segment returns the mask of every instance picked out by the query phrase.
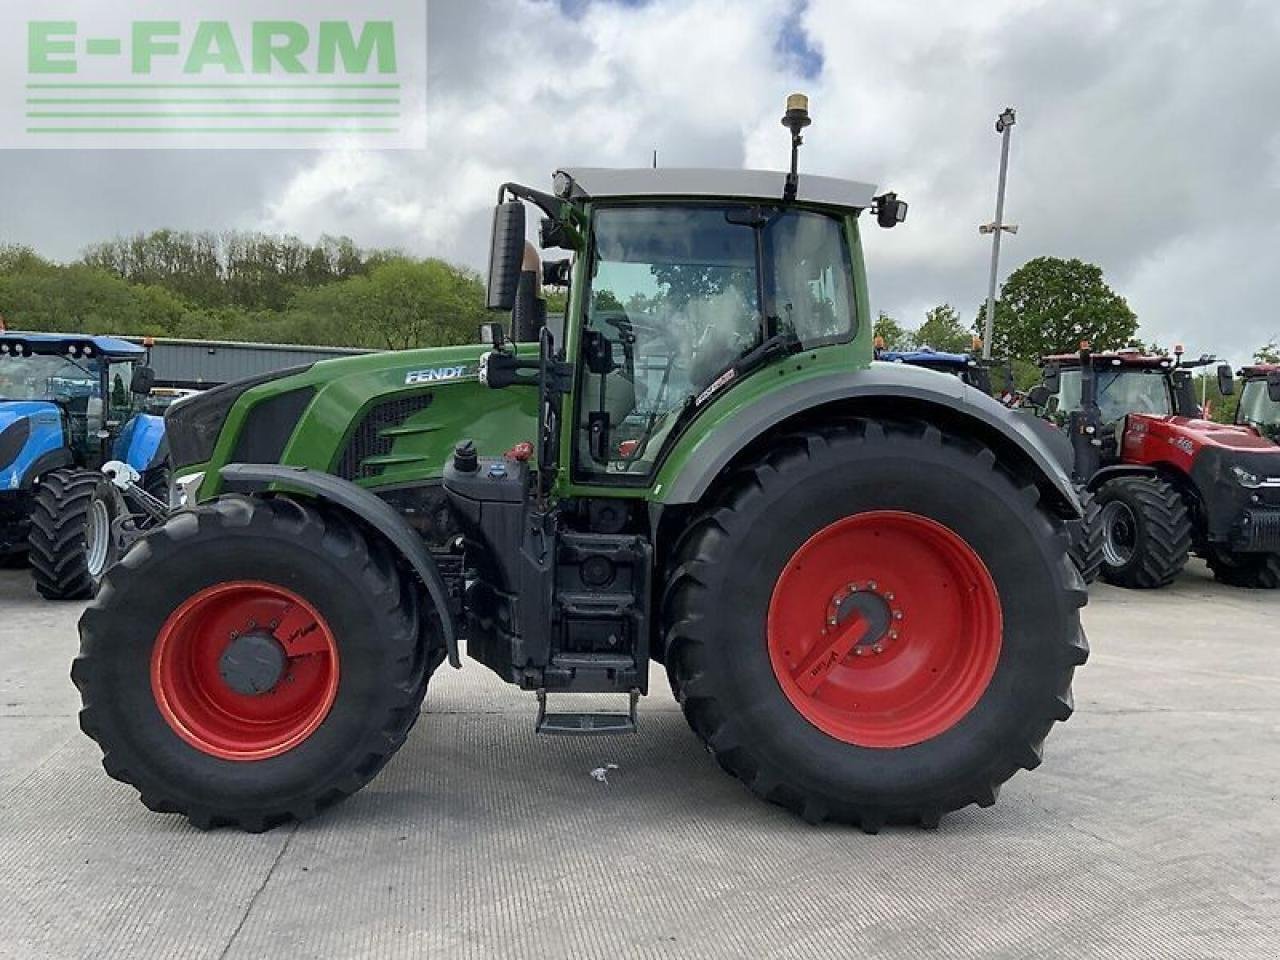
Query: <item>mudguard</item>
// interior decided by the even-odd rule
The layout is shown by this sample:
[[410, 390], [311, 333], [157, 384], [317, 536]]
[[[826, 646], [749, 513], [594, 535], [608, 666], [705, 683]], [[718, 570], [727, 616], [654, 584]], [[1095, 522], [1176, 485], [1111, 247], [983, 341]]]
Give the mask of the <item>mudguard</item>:
[[163, 417], [139, 413], [129, 420], [121, 431], [114, 444], [113, 458], [127, 463], [140, 473], [158, 466], [168, 451], [164, 444], [165, 430]]
[[792, 418], [824, 406], [841, 406], [856, 412], [860, 406], [907, 417], [928, 417], [929, 413], [969, 422], [982, 437], [1001, 442], [1022, 459], [1054, 492], [1064, 519], [1077, 519], [1083, 514], [1080, 502], [1058, 452], [1053, 451], [1027, 416], [1015, 414], [997, 401], [950, 375], [897, 363], [876, 362], [863, 369], [833, 373], [797, 380], [774, 390], [741, 407], [701, 438], [686, 458], [661, 499], [666, 504], [697, 503], [718, 476], [753, 439]]
[[0, 473], [0, 490], [29, 490], [38, 476], [49, 469], [64, 465], [72, 459], [66, 445], [61, 413], [55, 404], [39, 401], [8, 401], [0, 404]]
[[353, 514], [383, 535], [420, 577], [427, 589], [440, 620], [450, 665], [461, 667], [456, 628], [450, 609], [447, 588], [436, 564], [422, 539], [401, 514], [376, 495], [342, 478], [305, 468], [273, 464], [233, 464], [222, 467], [219, 476], [235, 489], [249, 489], [277, 484], [283, 489], [297, 491], [336, 505]]

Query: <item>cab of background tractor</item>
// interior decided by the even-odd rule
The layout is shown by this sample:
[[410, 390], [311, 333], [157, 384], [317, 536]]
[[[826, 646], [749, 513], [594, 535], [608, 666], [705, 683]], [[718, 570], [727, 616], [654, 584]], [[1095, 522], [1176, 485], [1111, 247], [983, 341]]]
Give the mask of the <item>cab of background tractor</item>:
[[1256, 428], [1260, 433], [1280, 444], [1280, 364], [1258, 364], [1242, 368], [1239, 373], [1242, 383], [1236, 423]]

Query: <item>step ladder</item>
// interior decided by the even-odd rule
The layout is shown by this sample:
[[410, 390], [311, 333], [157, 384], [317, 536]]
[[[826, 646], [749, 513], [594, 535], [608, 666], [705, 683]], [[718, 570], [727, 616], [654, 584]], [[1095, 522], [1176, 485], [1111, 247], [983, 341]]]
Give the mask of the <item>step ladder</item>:
[[537, 733], [552, 735], [606, 735], [637, 732], [637, 709], [640, 693], [638, 689], [633, 689], [628, 693], [629, 705], [627, 713], [547, 712], [547, 689], [537, 689], [538, 711], [535, 727]]

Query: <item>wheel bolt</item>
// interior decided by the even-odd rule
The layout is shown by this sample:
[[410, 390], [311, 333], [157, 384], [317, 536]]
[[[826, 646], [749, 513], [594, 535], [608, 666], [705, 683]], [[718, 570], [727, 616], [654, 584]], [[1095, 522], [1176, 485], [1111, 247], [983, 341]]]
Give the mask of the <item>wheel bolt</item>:
[[872, 648], [875, 654], [879, 654], [883, 652], [883, 647], [882, 643], [876, 643]]
[[884, 600], [891, 602], [895, 599], [895, 595], [891, 592], [889, 592], [884, 595]]
[[903, 619], [903, 613], [900, 611], [894, 611], [893, 615], [894, 619], [899, 621]]
[[868, 583], [868, 589], [871, 591], [876, 591], [878, 586], [877, 582], [873, 581]]

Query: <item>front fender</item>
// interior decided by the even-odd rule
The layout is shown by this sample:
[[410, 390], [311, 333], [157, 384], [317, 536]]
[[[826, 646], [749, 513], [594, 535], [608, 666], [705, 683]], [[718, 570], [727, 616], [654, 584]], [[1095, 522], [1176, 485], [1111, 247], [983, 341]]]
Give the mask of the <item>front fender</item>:
[[410, 566], [423, 582], [439, 616], [450, 663], [455, 667], [461, 666], [456, 628], [451, 612], [445, 583], [434, 560], [421, 538], [405, 519], [381, 498], [347, 480], [303, 467], [295, 467], [273, 464], [229, 464], [220, 469], [223, 480], [233, 483], [236, 489], [264, 488], [276, 484], [286, 491], [296, 491], [334, 505], [352, 514], [382, 535]]
[[164, 445], [165, 429], [163, 417], [146, 414], [137, 414], [127, 422], [118, 437], [115, 445], [114, 458], [127, 463], [141, 473], [158, 466], [167, 452]]
[[746, 446], [769, 431], [806, 416], [843, 413], [919, 418], [969, 428], [998, 453], [1017, 457], [1038, 481], [1037, 485], [1052, 492], [1055, 509], [1067, 520], [1083, 515], [1079, 500], [1060, 458], [1025, 416], [1015, 414], [998, 402], [952, 376], [907, 365], [877, 362], [865, 369], [832, 371], [794, 379], [756, 397], [751, 403], [735, 406], [683, 438], [677, 455], [666, 461], [659, 479], [660, 498], [666, 505], [696, 503]]

